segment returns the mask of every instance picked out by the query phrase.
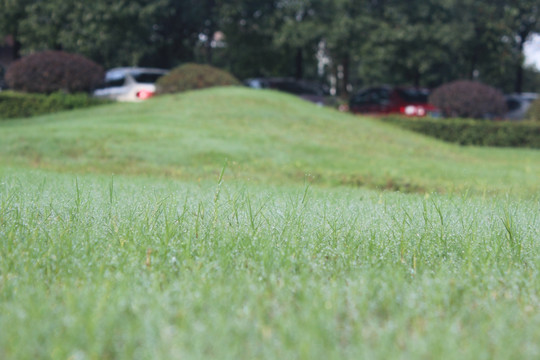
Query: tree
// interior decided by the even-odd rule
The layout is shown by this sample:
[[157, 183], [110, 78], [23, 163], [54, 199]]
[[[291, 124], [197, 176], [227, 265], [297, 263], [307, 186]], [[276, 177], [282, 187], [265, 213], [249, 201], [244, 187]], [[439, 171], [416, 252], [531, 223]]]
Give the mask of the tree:
[[26, 52], [48, 49], [62, 49], [83, 54], [107, 67], [123, 65], [137, 65], [146, 54], [152, 52], [152, 32], [157, 13], [167, 4], [163, 1], [141, 0], [119, 0], [112, 2], [101, 0], [90, 2], [82, 2], [74, 0], [49, 0], [45, 1], [35, 1], [26, 6], [26, 16], [20, 21], [21, 37]]
[[380, 62], [386, 65], [389, 75], [388, 80], [392, 83], [405, 83], [417, 86], [432, 86], [451, 79], [454, 75], [452, 65], [455, 57], [451, 54], [455, 51], [454, 33], [457, 27], [453, 17], [452, 10], [454, 4], [452, 0], [443, 1], [439, 0], [413, 0], [405, 3], [401, 1], [387, 1], [384, 5], [383, 11], [376, 31], [372, 40], [372, 47], [383, 48]]
[[516, 64], [515, 69], [515, 75], [514, 92], [521, 93], [523, 87], [524, 63], [524, 45], [533, 33], [540, 32], [540, 3], [536, 0], [518, 0], [520, 1], [510, 2], [504, 5], [504, 10], [505, 18], [508, 28], [509, 36], [505, 38], [513, 47]]
[[324, 29], [320, 19], [321, 9], [323, 1], [317, 0], [308, 0], [304, 1], [292, 0], [283, 0], [278, 3], [281, 25], [276, 30], [273, 35], [273, 40], [277, 47], [286, 47], [293, 54], [293, 71], [295, 79], [303, 79], [306, 75], [306, 62], [314, 59], [315, 51], [316, 47], [323, 35]]
[[13, 37], [15, 46], [13, 48], [13, 58], [17, 58], [21, 55], [19, 53], [21, 46], [19, 39], [20, 29], [20, 21], [26, 17], [26, 6], [32, 3], [34, 0], [0, 0], [0, 37], [11, 35]]
[[368, 1], [359, 1], [337, 0], [335, 1], [326, 1], [320, 11], [322, 14], [321, 18], [324, 24], [325, 32], [322, 38], [326, 47], [331, 60], [333, 76], [336, 80], [337, 84], [337, 93], [343, 96], [348, 96], [351, 90], [351, 69], [361, 63], [366, 57], [366, 45], [373, 34], [373, 30], [377, 24], [376, 17], [374, 17], [373, 4]]
[[[102, 0], [87, 2], [72, 0], [51, 0], [43, 1], [2, 0], [2, 15], [9, 16], [10, 21], [4, 25], [6, 33], [13, 33], [14, 28], [27, 53], [47, 49], [62, 49], [83, 54], [108, 67], [146, 64], [170, 67], [182, 61], [192, 61], [200, 35], [212, 32], [217, 25], [215, 0], [118, 0], [113, 2]], [[210, 52], [206, 59], [211, 60]]]
[[[276, 43], [281, 44], [288, 44], [293, 46], [299, 54], [309, 53], [310, 60], [314, 58], [317, 51], [323, 51], [329, 62], [329, 66], [333, 81], [337, 83], [337, 93], [347, 97], [350, 90], [351, 71], [355, 63], [359, 61], [365, 39], [371, 35], [375, 22], [372, 16], [373, 4], [369, 1], [361, 0], [357, 1], [345, 0], [311, 0], [309, 1], [287, 1], [281, 2], [286, 16], [283, 25], [276, 33]], [[303, 67], [304, 57], [297, 56], [296, 69], [297, 77], [303, 77]]]
[[215, 32], [219, 30], [219, 9], [218, 0], [161, 0], [162, 4], [156, 14], [152, 27], [152, 46], [154, 53], [143, 57], [143, 63], [168, 67], [174, 67], [180, 63], [197, 61], [201, 62], [214, 63], [215, 59], [213, 55], [212, 41]]
[[226, 67], [236, 76], [241, 79], [264, 76], [286, 76], [292, 74], [290, 65], [294, 57], [292, 53], [291, 45], [287, 42], [279, 43], [273, 40], [284, 22], [283, 13], [284, 9], [280, 1], [268, 0], [231, 0], [229, 1], [220, 1], [220, 21], [219, 26], [226, 36], [226, 47], [223, 54], [226, 59]]
[[[412, 0], [408, 1], [394, 0], [117, 0], [113, 2], [102, 0], [87, 1], [67, 0], [0, 0], [0, 35], [14, 35], [23, 53], [49, 49], [59, 49], [82, 54], [107, 67], [132, 65], [172, 67], [185, 62], [203, 62], [227, 68], [240, 78], [260, 76], [288, 76], [311, 79], [320, 77], [318, 65], [324, 64], [325, 75], [337, 84], [338, 93], [347, 96], [352, 84], [365, 85], [377, 82], [404, 83], [431, 87], [460, 78], [476, 78], [507, 91], [514, 89], [519, 92], [523, 86], [523, 45], [532, 33], [540, 31], [538, 0]], [[226, 48], [217, 48], [212, 44], [217, 31], [225, 34]]]
[[522, 0], [510, 2], [505, 0], [457, 0], [453, 16], [461, 22], [461, 28], [464, 35], [458, 48], [463, 59], [457, 62], [456, 66], [463, 70], [467, 70], [467, 78], [478, 78], [487, 83], [508, 92], [512, 91], [521, 92], [523, 84], [523, 46], [532, 33], [539, 30], [540, 24], [538, 20], [539, 8], [538, 2], [533, 0]]

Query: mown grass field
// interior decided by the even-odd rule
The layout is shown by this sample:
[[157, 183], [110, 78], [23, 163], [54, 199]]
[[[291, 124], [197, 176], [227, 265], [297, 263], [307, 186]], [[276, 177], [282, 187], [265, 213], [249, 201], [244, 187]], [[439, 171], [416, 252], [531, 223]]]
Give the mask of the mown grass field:
[[331, 187], [341, 185], [421, 192], [509, 192], [526, 194], [539, 191], [540, 164], [538, 151], [488, 148], [466, 148], [444, 143], [367, 119], [339, 113], [331, 109], [324, 109], [286, 95], [266, 91], [258, 92], [239, 88], [210, 90], [154, 99], [140, 104], [118, 104], [82, 111], [68, 112], [26, 120], [0, 121], [0, 163], [43, 168], [62, 172], [145, 175], [195, 181], [202, 179], [215, 180], [224, 165], [228, 161], [227, 179], [268, 184], [302, 184], [306, 177], [314, 184]]
[[457, 147], [371, 121], [320, 108], [285, 95], [241, 89], [218, 89], [156, 99], [140, 104], [118, 104], [0, 124], [0, 358], [5, 359], [344, 359], [434, 358], [455, 359], [534, 359], [540, 357], [540, 151]]

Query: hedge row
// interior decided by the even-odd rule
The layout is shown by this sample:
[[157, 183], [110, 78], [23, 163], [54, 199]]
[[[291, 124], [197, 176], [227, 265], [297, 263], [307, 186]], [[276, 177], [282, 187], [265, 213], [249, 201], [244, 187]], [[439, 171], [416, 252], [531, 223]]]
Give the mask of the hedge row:
[[539, 98], [532, 102], [532, 103], [526, 114], [526, 119], [531, 121], [535, 121], [539, 123], [540, 123], [540, 98]]
[[445, 141], [467, 145], [483, 146], [540, 148], [540, 123], [528, 122], [516, 122], [463, 119], [406, 118], [399, 116], [387, 116], [379, 118], [385, 122], [394, 124], [403, 128], [437, 138]]
[[87, 107], [104, 103], [104, 100], [94, 98], [85, 93], [73, 94], [67, 94], [59, 92], [48, 95], [42, 94], [33, 94], [21, 93], [10, 91], [2, 91], [0, 94], [0, 119], [28, 117], [61, 111]]

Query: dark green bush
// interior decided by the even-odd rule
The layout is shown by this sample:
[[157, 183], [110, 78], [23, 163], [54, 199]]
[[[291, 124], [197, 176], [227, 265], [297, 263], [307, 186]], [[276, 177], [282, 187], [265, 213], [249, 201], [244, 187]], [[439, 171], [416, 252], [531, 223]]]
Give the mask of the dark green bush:
[[463, 119], [458, 118], [448, 119], [418, 118], [409, 118], [398, 116], [381, 117], [382, 121], [394, 124], [406, 129], [437, 138], [445, 141], [467, 145], [485, 146], [506, 147], [517, 147], [540, 148], [540, 123], [524, 122], [493, 121], [485, 120]]
[[103, 68], [92, 61], [78, 54], [72, 54], [60, 51], [44, 51], [27, 56], [17, 61], [10, 66], [5, 76], [5, 80], [10, 88], [17, 91], [36, 93], [52, 93], [57, 91], [61, 91], [69, 93], [88, 92], [94, 89], [102, 83], [104, 79], [104, 72]]
[[526, 119], [529, 120], [540, 123], [540, 97], [533, 102], [528, 110], [526, 115]]
[[222, 86], [240, 85], [240, 82], [228, 72], [218, 69], [208, 65], [204, 65], [188, 63], [180, 66], [174, 69], [164, 76], [159, 79], [156, 84], [159, 93], [163, 94], [170, 93], [174, 93], [211, 87]]
[[49, 95], [41, 94], [35, 94], [19, 93], [11, 91], [4, 91], [0, 93], [0, 119], [27, 117], [61, 111], [87, 107], [105, 103], [106, 101], [94, 98], [85, 93], [73, 94], [67, 94], [58, 92]]
[[429, 102], [439, 108], [445, 117], [454, 117], [484, 119], [485, 118], [499, 118], [504, 115], [507, 109], [505, 100], [502, 93], [492, 87], [475, 81], [464, 80], [461, 80], [442, 85], [434, 90], [429, 97]]

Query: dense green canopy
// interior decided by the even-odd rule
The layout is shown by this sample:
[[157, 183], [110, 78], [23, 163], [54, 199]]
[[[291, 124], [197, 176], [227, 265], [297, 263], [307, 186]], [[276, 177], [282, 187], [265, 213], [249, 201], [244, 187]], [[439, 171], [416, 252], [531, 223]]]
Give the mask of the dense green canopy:
[[[83, 2], [75, 0], [0, 0], [0, 34], [12, 34], [20, 45], [20, 54], [46, 49], [62, 49], [83, 54], [106, 67], [132, 65], [172, 67], [185, 62], [203, 62], [226, 68], [240, 78], [259, 76], [288, 76], [334, 81], [340, 93], [347, 93], [351, 88], [376, 83], [402, 83], [432, 86], [460, 78], [478, 78], [505, 91], [536, 90], [538, 74], [531, 69], [523, 69], [523, 44], [533, 34], [540, 31], [538, 0], [412, 0], [408, 1], [388, 0], [128, 0]], [[524, 71], [530, 73], [535, 76], [524, 76]]]

